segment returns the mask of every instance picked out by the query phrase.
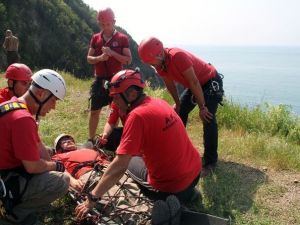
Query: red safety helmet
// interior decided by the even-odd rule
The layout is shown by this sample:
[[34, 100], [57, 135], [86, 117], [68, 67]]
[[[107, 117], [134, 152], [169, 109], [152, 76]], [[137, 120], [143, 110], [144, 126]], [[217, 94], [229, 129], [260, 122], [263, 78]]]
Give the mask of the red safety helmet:
[[108, 85], [109, 90], [110, 92], [110, 96], [117, 94], [122, 93], [132, 86], [136, 86], [144, 89], [145, 85], [144, 81], [143, 81], [140, 73], [139, 70], [134, 70], [126, 69], [128, 70], [124, 70], [120, 71], [114, 75], [111, 81]]
[[108, 8], [101, 9], [97, 14], [97, 20], [103, 22], [111, 22], [115, 20], [115, 16], [113, 10], [111, 8], [107, 7]]
[[138, 48], [138, 52], [141, 59], [144, 63], [148, 63], [154, 61], [158, 55], [159, 56], [163, 51], [163, 43], [158, 39], [154, 37], [150, 37], [145, 39], [140, 43], [140, 44]]
[[14, 63], [9, 66], [6, 71], [5, 76], [8, 79], [22, 81], [31, 81], [32, 72], [30, 68], [27, 65], [18, 63]]

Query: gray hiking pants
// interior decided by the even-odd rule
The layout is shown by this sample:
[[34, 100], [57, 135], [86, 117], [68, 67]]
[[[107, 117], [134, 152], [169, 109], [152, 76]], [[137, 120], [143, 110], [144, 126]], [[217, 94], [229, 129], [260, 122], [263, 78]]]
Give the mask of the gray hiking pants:
[[[13, 211], [17, 217], [17, 221], [11, 221], [5, 224], [24, 224], [25, 218], [32, 214], [36, 213], [38, 210], [48, 205], [55, 200], [60, 197], [61, 197], [67, 193], [70, 181], [68, 176], [61, 172], [51, 171], [52, 172], [47, 172], [40, 174], [34, 175], [29, 181], [28, 186], [22, 198], [22, 202], [14, 207]], [[0, 222], [1, 225], [1, 219]]]

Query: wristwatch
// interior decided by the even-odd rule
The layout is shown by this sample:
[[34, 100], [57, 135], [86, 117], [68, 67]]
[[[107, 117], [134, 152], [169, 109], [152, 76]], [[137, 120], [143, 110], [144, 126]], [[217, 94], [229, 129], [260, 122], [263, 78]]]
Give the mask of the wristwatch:
[[101, 200], [101, 197], [99, 197], [92, 195], [89, 191], [87, 195], [89, 201], [93, 202], [97, 202], [97, 201]]

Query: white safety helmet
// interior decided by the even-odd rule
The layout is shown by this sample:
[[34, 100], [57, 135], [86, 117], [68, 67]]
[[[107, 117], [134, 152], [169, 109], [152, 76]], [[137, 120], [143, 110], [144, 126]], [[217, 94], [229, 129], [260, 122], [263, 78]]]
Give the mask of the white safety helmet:
[[32, 76], [32, 80], [39, 86], [44, 89], [45, 89], [49, 90], [52, 94], [58, 98], [58, 99], [63, 100], [65, 96], [66, 92], [66, 85], [64, 80], [62, 76], [55, 71], [50, 69], [42, 69], [37, 72]]
[[54, 143], [54, 148], [56, 151], [59, 150], [60, 144], [61, 139], [66, 138], [64, 137], [70, 138], [75, 142], [74, 138], [70, 135], [68, 134], [63, 133], [59, 135], [58, 135], [55, 140]]

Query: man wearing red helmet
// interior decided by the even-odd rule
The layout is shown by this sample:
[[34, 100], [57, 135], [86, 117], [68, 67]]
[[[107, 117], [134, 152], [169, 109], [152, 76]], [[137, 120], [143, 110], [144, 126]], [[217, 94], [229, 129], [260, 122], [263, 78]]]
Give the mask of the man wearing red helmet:
[[97, 200], [118, 181], [127, 169], [132, 178], [136, 181], [156, 199], [163, 199], [172, 194], [176, 195], [182, 202], [186, 202], [190, 201], [195, 193], [195, 187], [198, 181], [202, 165], [201, 161], [201, 157], [189, 138], [182, 122], [176, 112], [163, 100], [146, 96], [143, 92], [145, 85], [138, 71], [128, 70], [122, 70], [113, 77], [109, 86], [110, 95], [113, 99], [113, 102], [119, 107], [120, 111], [128, 114], [125, 124], [121, 142], [116, 152], [116, 156], [96, 186], [89, 194], [91, 197], [85, 202], [77, 206], [75, 211], [78, 218], [82, 218], [95, 204], [94, 200]]
[[[191, 53], [179, 48], [164, 48], [162, 42], [158, 39], [154, 37], [150, 37], [143, 40], [140, 44], [138, 50], [140, 58], [143, 62], [153, 66], [164, 81], [167, 88], [175, 102], [174, 108], [181, 118], [185, 126], [188, 119], [188, 115], [197, 104], [199, 108], [199, 116], [203, 122], [204, 152], [204, 175], [208, 174], [211, 170], [215, 168], [218, 158], [217, 148], [218, 146], [218, 130], [216, 118], [216, 114], [219, 102], [220, 104], [224, 95], [222, 77], [211, 64], [205, 62]], [[175, 84], [175, 82], [182, 84], [186, 88], [179, 98]]]
[[108, 105], [111, 100], [107, 90], [105, 90], [103, 86], [106, 80], [110, 80], [113, 75], [122, 69], [122, 65], [130, 64], [132, 59], [130, 50], [128, 37], [115, 29], [115, 17], [111, 8], [100, 9], [97, 15], [97, 20], [101, 29], [101, 33], [94, 34], [90, 42], [90, 46], [87, 57], [88, 63], [93, 64], [95, 69], [95, 80], [92, 85], [90, 90], [91, 96], [90, 98], [91, 102], [91, 110], [89, 120], [89, 141], [93, 142], [96, 132], [102, 107]]
[[9, 66], [6, 71], [5, 76], [7, 80], [8, 87], [1, 89], [0, 90], [0, 103], [10, 100], [13, 96], [19, 97], [23, 95], [28, 89], [31, 83], [31, 80], [32, 72], [29, 67], [24, 64], [16, 63], [14, 63]]

